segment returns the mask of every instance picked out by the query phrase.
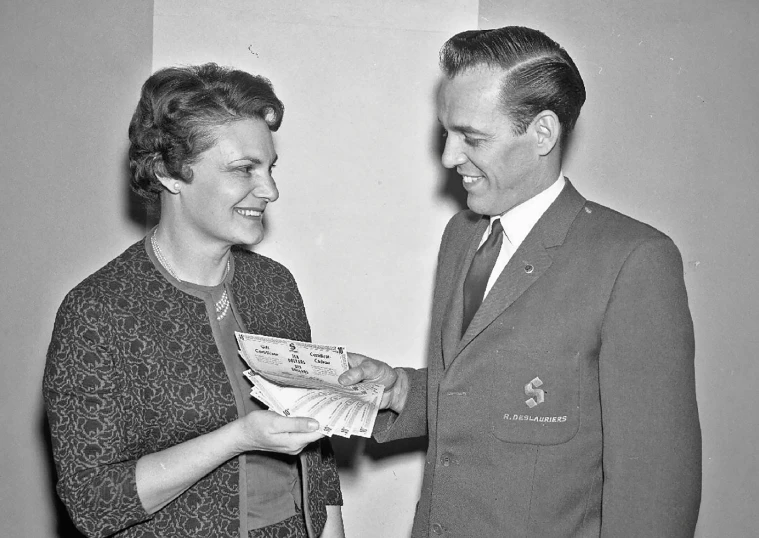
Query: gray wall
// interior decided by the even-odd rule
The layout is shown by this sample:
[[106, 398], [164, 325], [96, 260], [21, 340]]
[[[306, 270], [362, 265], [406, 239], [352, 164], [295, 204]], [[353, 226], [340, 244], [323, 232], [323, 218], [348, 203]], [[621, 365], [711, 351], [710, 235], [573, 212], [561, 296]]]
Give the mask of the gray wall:
[[[280, 200], [271, 208], [268, 235], [260, 250], [288, 264], [302, 287], [317, 341], [343, 344], [399, 364], [422, 365], [432, 267], [441, 227], [456, 207], [438, 163], [431, 103], [436, 48], [452, 31], [477, 26], [526, 25], [540, 28], [569, 48], [585, 78], [589, 95], [565, 169], [582, 194], [654, 225], [672, 236], [682, 250], [697, 338], [697, 383], [704, 438], [704, 491], [698, 537], [754, 536], [759, 489], [757, 360], [759, 287], [752, 264], [759, 246], [757, 223], [759, 111], [755, 94], [759, 45], [753, 31], [759, 21], [759, 5], [752, 0], [543, 1], [447, 0], [441, 16], [442, 1], [320, 2], [320, 10], [310, 10], [305, 2], [161, 0], [151, 1], [18, 0], [0, 3], [0, 175], [4, 189], [0, 201], [3, 307], [0, 311], [1, 360], [0, 515], [3, 536], [63, 537], [67, 528], [54, 497], [39, 391], [45, 353], [55, 310], [67, 290], [143, 234], [144, 218], [127, 194], [124, 169], [127, 125], [141, 84], [153, 67], [176, 61], [217, 59], [269, 75], [289, 109], [278, 137]], [[404, 536], [412, 514], [421, 461], [417, 452], [360, 443], [338, 444], [346, 493], [346, 523], [352, 537]], [[241, 23], [240, 11], [219, 15], [241, 3], [269, 18], [258, 33]], [[168, 30], [197, 44], [193, 51], [172, 50]], [[198, 21], [197, 10], [210, 5], [219, 22]], [[153, 22], [160, 31], [153, 51]]]
[[[3, 187], [0, 197], [0, 277], [3, 292], [0, 314], [0, 516], [2, 537], [56, 537], [58, 523], [47, 443], [44, 434], [41, 392], [41, 376], [55, 312], [66, 291], [142, 235], [143, 226], [139, 212], [131, 216], [124, 173], [127, 126], [143, 80], [150, 74], [152, 47], [152, 1], [82, 0], [6, 0], [0, 3], [0, 178]], [[67, 528], [65, 515], [61, 520], [63, 537]]]

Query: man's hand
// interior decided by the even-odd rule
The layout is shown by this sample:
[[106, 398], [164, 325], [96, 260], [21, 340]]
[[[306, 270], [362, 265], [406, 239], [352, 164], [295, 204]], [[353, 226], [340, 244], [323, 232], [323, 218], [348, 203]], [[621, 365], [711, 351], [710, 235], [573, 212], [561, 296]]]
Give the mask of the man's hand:
[[348, 357], [351, 368], [342, 374], [337, 380], [343, 385], [347, 386], [362, 382], [378, 383], [384, 386], [384, 391], [380, 406], [383, 409], [390, 409], [400, 414], [405, 406], [409, 388], [408, 375], [401, 369], [395, 369], [383, 362], [358, 354], [349, 352]]

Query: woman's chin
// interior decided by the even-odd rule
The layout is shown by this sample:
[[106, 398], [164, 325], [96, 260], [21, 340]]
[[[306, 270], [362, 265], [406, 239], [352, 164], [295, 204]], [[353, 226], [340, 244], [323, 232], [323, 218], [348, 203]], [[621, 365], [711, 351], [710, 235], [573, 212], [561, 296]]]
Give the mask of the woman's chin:
[[253, 246], [259, 244], [264, 238], [264, 232], [257, 234], [246, 234], [240, 238], [240, 242], [235, 243], [247, 246]]

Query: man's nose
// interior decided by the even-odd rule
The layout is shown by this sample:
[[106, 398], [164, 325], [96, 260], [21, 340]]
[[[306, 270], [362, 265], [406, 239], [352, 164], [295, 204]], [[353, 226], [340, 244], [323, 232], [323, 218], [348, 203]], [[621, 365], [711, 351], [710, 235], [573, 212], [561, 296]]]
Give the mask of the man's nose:
[[456, 136], [449, 134], [445, 140], [445, 144], [441, 158], [441, 161], [444, 167], [451, 169], [456, 167], [462, 164], [466, 161], [466, 157], [461, 148], [460, 142], [456, 140]]

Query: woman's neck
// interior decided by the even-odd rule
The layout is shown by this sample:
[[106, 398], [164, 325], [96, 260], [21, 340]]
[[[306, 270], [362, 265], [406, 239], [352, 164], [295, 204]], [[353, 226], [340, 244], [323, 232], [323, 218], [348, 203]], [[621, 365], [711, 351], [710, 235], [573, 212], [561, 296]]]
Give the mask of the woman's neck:
[[179, 280], [205, 286], [216, 286], [225, 278], [228, 268], [231, 245], [219, 246], [209, 245], [197, 240], [159, 223], [151, 236], [151, 240], [156, 256], [170, 274]]

